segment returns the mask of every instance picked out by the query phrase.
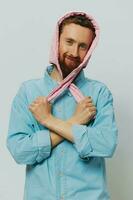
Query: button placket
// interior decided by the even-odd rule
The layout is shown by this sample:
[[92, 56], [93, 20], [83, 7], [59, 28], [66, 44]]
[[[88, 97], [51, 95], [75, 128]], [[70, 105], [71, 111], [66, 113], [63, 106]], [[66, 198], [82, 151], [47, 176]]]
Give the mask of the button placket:
[[61, 150], [61, 154], [64, 155], [65, 151], [63, 150]]
[[62, 200], [64, 200], [64, 196], [62, 194], [61, 199]]
[[57, 107], [59, 108], [57, 108], [60, 113], [62, 110], [60, 106]]

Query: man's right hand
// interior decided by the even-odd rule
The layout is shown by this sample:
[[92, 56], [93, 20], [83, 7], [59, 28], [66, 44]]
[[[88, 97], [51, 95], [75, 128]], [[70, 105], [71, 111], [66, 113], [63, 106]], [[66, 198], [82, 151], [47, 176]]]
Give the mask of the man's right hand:
[[82, 125], [86, 124], [92, 119], [93, 119], [96, 114], [96, 107], [95, 107], [91, 98], [92, 97], [85, 97], [84, 99], [77, 104], [76, 109], [73, 115], [70, 120], [71, 122], [71, 120], [78, 124]]

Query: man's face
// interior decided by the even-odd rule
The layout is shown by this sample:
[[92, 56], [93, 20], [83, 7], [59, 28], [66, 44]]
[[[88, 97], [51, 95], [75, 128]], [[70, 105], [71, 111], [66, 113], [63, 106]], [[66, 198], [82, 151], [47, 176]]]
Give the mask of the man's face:
[[59, 43], [59, 61], [64, 77], [65, 77], [74, 69], [78, 67], [80, 63], [82, 63], [83, 60], [94, 38], [94, 34], [89, 28], [83, 27], [79, 25], [72, 23], [71, 24], [65, 25], [62, 32], [60, 36]]

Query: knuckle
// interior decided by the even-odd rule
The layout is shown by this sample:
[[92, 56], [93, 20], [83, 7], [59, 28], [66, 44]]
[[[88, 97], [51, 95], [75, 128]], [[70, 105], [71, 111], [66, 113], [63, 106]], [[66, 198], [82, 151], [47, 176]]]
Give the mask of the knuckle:
[[90, 109], [88, 108], [87, 107], [87, 112], [90, 113]]

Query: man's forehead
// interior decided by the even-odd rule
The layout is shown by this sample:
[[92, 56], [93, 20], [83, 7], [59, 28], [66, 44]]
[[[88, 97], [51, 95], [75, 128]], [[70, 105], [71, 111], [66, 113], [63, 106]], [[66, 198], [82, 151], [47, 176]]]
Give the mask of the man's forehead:
[[70, 23], [72, 24], [69, 24], [65, 25], [61, 34], [63, 38], [72, 40], [76, 41], [77, 40], [81, 42], [82, 43], [86, 43], [84, 44], [88, 43], [89, 38], [92, 38], [93, 33], [92, 32], [90, 29], [76, 24]]
[[76, 33], [74, 34], [79, 33], [80, 33], [84, 34], [89, 33], [91, 32], [92, 34], [92, 30], [87, 27], [82, 26], [78, 24], [72, 23], [68, 24], [66, 24], [63, 28], [62, 34], [63, 33], [68, 33], [66, 34]]

